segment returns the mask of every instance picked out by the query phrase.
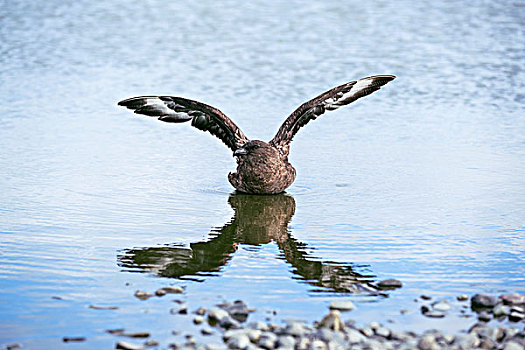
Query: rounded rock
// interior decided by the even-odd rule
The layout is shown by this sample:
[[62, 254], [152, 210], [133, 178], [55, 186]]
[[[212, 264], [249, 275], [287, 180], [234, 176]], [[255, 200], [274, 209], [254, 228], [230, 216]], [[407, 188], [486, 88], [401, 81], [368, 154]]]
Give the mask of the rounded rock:
[[294, 349], [295, 347], [296, 341], [294, 337], [290, 335], [284, 335], [279, 337], [277, 343], [279, 348], [284, 349]]
[[274, 348], [277, 341], [277, 337], [274, 333], [270, 332], [263, 332], [260, 336], [259, 340], [257, 344], [262, 348], [267, 349], [272, 349]]
[[392, 289], [401, 288], [402, 286], [402, 282], [398, 280], [394, 279], [385, 279], [387, 280], [383, 280], [377, 283], [377, 286], [382, 289]]
[[246, 334], [245, 334], [240, 333], [235, 335], [228, 339], [227, 344], [228, 348], [233, 349], [244, 349], [250, 345], [250, 340]]
[[437, 311], [447, 311], [451, 309], [451, 307], [448, 301], [446, 300], [442, 300], [432, 304], [432, 308]]
[[356, 308], [356, 307], [352, 301], [332, 301], [329, 307], [331, 311], [332, 310], [347, 311], [350, 311]]
[[516, 293], [512, 293], [512, 294], [505, 295], [501, 295], [499, 298], [503, 301], [504, 304], [509, 305], [524, 305], [525, 303], [525, 295], [520, 294]]
[[498, 301], [495, 297], [483, 294], [475, 294], [471, 299], [471, 308], [474, 309], [479, 309], [488, 308], [490, 309], [496, 306]]
[[317, 339], [313, 339], [315, 340], [312, 340], [308, 349], [311, 350], [326, 350], [327, 348], [327, 347], [326, 343], [321, 340]]
[[522, 350], [525, 348], [520, 344], [519, 343], [512, 341], [510, 341], [506, 343], [503, 349], [504, 350]]

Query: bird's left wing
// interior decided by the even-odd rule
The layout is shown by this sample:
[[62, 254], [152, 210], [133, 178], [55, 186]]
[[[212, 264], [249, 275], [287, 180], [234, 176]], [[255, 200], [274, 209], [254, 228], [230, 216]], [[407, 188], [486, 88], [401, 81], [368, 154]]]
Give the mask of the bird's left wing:
[[378, 75], [364, 78], [356, 81], [352, 81], [329, 90], [311, 100], [304, 103], [295, 110], [283, 123], [270, 143], [274, 146], [280, 149], [283, 153], [288, 154], [289, 144], [300, 128], [327, 111], [331, 111], [348, 104], [360, 98], [370, 94], [378, 90], [384, 85], [395, 78], [395, 76], [389, 75]]
[[179, 123], [186, 122], [191, 120], [191, 125], [201, 130], [209, 132], [218, 138], [223, 142], [233, 151], [243, 146], [249, 140], [234, 122], [218, 109], [200, 102], [180, 97], [168, 96], [140, 96], [119, 101], [118, 105], [123, 106], [134, 111], [134, 113], [155, 117], [164, 122]]

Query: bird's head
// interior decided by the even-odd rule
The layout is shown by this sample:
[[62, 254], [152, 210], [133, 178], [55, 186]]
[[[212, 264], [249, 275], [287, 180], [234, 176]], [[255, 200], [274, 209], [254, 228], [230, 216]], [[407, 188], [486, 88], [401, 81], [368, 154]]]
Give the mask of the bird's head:
[[236, 157], [240, 159], [251, 158], [261, 158], [259, 157], [269, 158], [278, 157], [279, 155], [277, 149], [269, 144], [263, 141], [257, 140], [250, 140], [241, 147], [235, 150], [233, 154]]

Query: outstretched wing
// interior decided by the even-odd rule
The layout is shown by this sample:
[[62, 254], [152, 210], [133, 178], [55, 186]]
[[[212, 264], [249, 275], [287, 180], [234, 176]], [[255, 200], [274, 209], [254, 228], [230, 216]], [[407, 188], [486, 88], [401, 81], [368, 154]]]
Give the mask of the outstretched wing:
[[249, 140], [236, 124], [218, 109], [200, 102], [179, 97], [167, 96], [141, 96], [131, 98], [118, 102], [118, 105], [126, 107], [134, 111], [134, 113], [155, 117], [164, 122], [179, 123], [186, 122], [191, 120], [191, 125], [201, 130], [206, 131], [217, 137], [229, 147], [233, 151], [243, 146]]
[[331, 111], [348, 104], [362, 97], [370, 94], [378, 90], [384, 85], [395, 78], [395, 76], [389, 75], [379, 75], [365, 78], [355, 81], [349, 82], [329, 90], [309, 101], [304, 103], [293, 112], [283, 123], [270, 143], [281, 150], [286, 154], [288, 153], [288, 146], [299, 129], [311, 120], [315, 119], [326, 111]]

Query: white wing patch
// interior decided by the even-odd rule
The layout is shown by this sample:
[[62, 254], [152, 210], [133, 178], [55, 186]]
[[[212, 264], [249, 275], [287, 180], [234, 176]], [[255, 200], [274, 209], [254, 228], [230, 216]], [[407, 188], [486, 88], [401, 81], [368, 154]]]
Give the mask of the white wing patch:
[[368, 77], [359, 80], [351, 85], [349, 90], [345, 92], [339, 92], [334, 96], [325, 100], [324, 102], [324, 106], [326, 110], [334, 110], [348, 103], [347, 100], [354, 98], [356, 94], [369, 87], [374, 83], [374, 77]]

